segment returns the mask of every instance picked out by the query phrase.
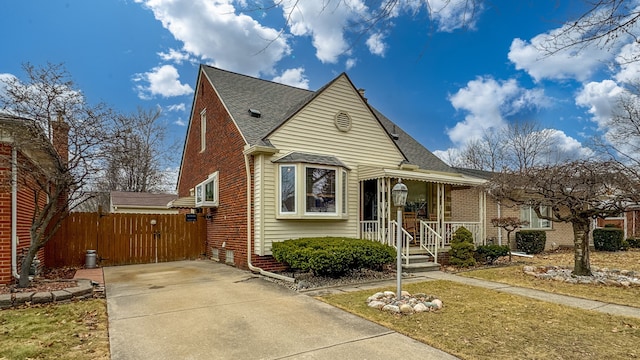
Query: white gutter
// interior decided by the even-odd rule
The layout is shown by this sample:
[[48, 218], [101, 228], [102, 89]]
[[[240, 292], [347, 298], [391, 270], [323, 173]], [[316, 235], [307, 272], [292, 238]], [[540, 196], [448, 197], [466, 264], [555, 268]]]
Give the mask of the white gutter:
[[[502, 228], [498, 228], [498, 245], [502, 245]], [[500, 218], [501, 218], [501, 204], [498, 200], [497, 205], [497, 217]]]
[[17, 151], [14, 143], [12, 147], [12, 162], [11, 194], [11, 270], [14, 278], [19, 279], [20, 276], [17, 270], [17, 245], [18, 240], [17, 235], [17, 164]]
[[294, 283], [296, 279], [267, 271], [252, 265], [251, 260], [252, 249], [251, 242], [252, 235], [251, 228], [252, 230], [251, 223], [251, 174], [249, 160], [249, 156], [246, 152], [244, 155], [245, 163], [247, 186], [246, 193], [247, 191], [247, 262], [248, 266], [251, 271], [260, 273], [262, 275], [281, 280]]

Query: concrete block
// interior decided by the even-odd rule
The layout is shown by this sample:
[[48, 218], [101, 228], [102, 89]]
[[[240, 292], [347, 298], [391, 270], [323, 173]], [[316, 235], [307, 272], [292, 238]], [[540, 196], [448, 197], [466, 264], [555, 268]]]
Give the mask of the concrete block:
[[14, 305], [17, 306], [25, 304], [27, 302], [31, 301], [31, 298], [34, 293], [32, 292], [21, 292], [23, 293], [17, 292], [19, 293], [15, 293], [15, 296]]
[[44, 303], [48, 303], [53, 301], [53, 297], [51, 293], [49, 292], [36, 292], [31, 298], [31, 302], [34, 304]]
[[59, 302], [69, 300], [74, 296], [69, 292], [65, 290], [57, 290], [59, 291], [54, 291], [52, 292], [53, 300], [57, 302]]
[[12, 307], [12, 298], [11, 294], [3, 294], [1, 295], [0, 296], [0, 309], [6, 309]]

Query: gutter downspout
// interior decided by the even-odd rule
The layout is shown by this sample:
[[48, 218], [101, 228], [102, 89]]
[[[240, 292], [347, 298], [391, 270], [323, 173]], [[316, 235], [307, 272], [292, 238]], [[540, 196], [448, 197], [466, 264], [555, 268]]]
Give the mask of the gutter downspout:
[[[502, 228], [498, 228], [498, 245], [502, 245]], [[498, 218], [501, 218], [501, 204], [498, 200], [497, 205], [497, 214]]]
[[19, 279], [21, 278], [17, 270], [17, 245], [18, 240], [17, 235], [17, 151], [15, 146], [12, 146], [11, 185], [11, 271], [14, 278]]
[[247, 183], [247, 226], [247, 263], [250, 270], [254, 272], [260, 273], [262, 275], [281, 280], [294, 283], [296, 279], [289, 277], [285, 276], [264, 270], [260, 268], [253, 266], [251, 262], [252, 247], [251, 246], [251, 228], [251, 175], [249, 161], [249, 155], [244, 153], [246, 175]]

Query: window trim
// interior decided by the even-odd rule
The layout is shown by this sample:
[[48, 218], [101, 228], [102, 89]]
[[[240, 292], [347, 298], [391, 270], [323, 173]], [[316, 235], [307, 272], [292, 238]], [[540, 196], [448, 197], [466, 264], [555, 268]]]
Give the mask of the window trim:
[[[208, 176], [206, 180], [200, 183], [195, 186], [195, 208], [212, 207], [219, 207], [219, 172], [217, 171]], [[213, 200], [206, 200], [206, 187], [213, 182]]]
[[[321, 220], [337, 220], [348, 219], [349, 211], [349, 206], [346, 193], [343, 194], [343, 177], [345, 180], [345, 192], [348, 192], [348, 186], [347, 169], [341, 166], [335, 166], [307, 163], [297, 162], [295, 163], [285, 163], [279, 164], [276, 168], [277, 173], [276, 178], [275, 191], [277, 192], [276, 211], [276, 219], [301, 219], [308, 220], [312, 219]], [[327, 169], [335, 171], [335, 212], [311, 212], [307, 211], [306, 196], [306, 168], [318, 168]], [[294, 168], [295, 188], [295, 211], [291, 212], [282, 212], [282, 169], [286, 167]], [[342, 203], [344, 197], [346, 212], [342, 211]]]
[[[538, 218], [532, 206], [528, 205], [520, 207], [520, 220], [525, 220], [529, 222], [529, 224], [520, 226], [522, 230], [553, 230], [553, 221]], [[548, 222], [548, 226], [544, 227], [532, 227], [531, 224], [534, 216], [538, 221], [538, 225], [542, 221]], [[523, 212], [528, 210], [529, 218], [527, 219], [523, 219]], [[547, 212], [550, 212], [550, 207], [546, 206], [540, 206], [540, 208], [545, 208]]]
[[206, 108], [200, 112], [200, 142], [201, 147], [200, 152], [204, 152], [206, 148], [206, 134], [207, 126]]

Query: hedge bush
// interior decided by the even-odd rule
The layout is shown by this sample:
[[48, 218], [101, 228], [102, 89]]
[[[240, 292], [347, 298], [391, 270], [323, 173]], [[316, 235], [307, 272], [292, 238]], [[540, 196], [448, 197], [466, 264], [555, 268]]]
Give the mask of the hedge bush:
[[348, 238], [336, 238], [327, 237], [323, 238], [302, 238], [273, 243], [272, 248], [272, 254], [277, 261], [287, 264], [292, 270], [311, 271], [316, 275], [322, 275], [338, 277], [353, 269], [362, 269], [381, 270], [383, 266], [394, 262], [396, 252], [393, 247], [377, 242], [368, 240]]
[[606, 227], [604, 228], [593, 229], [593, 234], [594, 246], [597, 251], [617, 251], [625, 249], [624, 238], [624, 232], [622, 229], [615, 227]]
[[477, 247], [476, 252], [477, 256], [480, 261], [488, 264], [492, 264], [500, 257], [509, 255], [510, 249], [508, 245], [499, 245], [491, 244], [489, 245], [481, 245]]
[[634, 248], [640, 248], [640, 238], [629, 238], [628, 237], [627, 242], [629, 246], [629, 247]]
[[449, 263], [454, 266], [465, 267], [474, 266], [476, 262], [474, 255], [475, 247], [473, 243], [473, 236], [471, 232], [464, 227], [459, 227], [454, 233], [451, 242], [451, 248], [449, 251]]
[[539, 230], [521, 230], [516, 233], [516, 245], [518, 250], [526, 253], [527, 254], [538, 254], [544, 251], [546, 242], [546, 232]]

